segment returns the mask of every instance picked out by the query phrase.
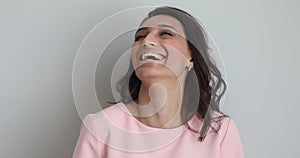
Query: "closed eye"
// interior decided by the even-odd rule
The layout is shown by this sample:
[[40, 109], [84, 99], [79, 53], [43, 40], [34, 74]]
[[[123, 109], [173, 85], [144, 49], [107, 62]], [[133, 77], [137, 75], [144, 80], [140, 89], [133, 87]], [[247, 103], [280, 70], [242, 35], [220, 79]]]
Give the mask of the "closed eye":
[[175, 34], [170, 31], [169, 31], [164, 30], [160, 32], [160, 35], [164, 37], [170, 37], [175, 36], [173, 35]]
[[135, 42], [142, 39], [143, 37], [144, 39], [146, 35], [137, 35], [134, 40]]

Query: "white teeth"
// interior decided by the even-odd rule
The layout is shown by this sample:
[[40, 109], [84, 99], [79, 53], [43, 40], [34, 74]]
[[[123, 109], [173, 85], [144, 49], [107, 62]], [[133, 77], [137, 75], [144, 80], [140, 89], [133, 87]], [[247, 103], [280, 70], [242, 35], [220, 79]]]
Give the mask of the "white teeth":
[[146, 53], [141, 56], [141, 60], [143, 61], [148, 59], [157, 60], [161, 60], [165, 57], [161, 55], [156, 53], [148, 52]]

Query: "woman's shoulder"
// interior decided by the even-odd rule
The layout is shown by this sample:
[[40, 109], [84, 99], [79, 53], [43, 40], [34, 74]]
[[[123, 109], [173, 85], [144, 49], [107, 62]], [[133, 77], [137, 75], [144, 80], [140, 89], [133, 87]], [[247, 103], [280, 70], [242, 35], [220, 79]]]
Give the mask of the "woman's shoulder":
[[100, 118], [98, 117], [102, 118], [104, 116], [117, 115], [122, 112], [124, 112], [124, 107], [123, 109], [124, 103], [120, 102], [117, 103], [113, 104], [102, 109], [97, 112], [93, 113], [87, 114], [85, 118]]
[[[212, 134], [211, 136], [216, 135], [219, 140], [222, 141], [226, 135], [231, 132], [238, 133], [237, 130], [236, 124], [234, 120], [231, 116], [224, 115], [223, 113], [217, 112], [213, 112], [211, 116], [212, 117], [211, 126], [208, 132]], [[201, 121], [201, 125], [203, 125], [203, 118]]]
[[104, 124], [104, 122], [110, 122], [111, 120], [111, 118], [119, 118], [125, 114], [123, 114], [124, 112], [122, 106], [125, 105], [121, 102], [114, 104], [99, 111], [95, 113], [91, 113], [86, 115], [82, 121], [85, 126], [94, 127], [97, 125], [98, 126], [102, 124]]
[[221, 143], [223, 142], [226, 137], [235, 137], [239, 138], [239, 135], [237, 127], [235, 122], [233, 118], [229, 116], [225, 116], [221, 118], [220, 119], [220, 120], [218, 124], [219, 124], [219, 129], [217, 133]]
[[228, 116], [226, 116], [220, 121], [221, 125], [218, 133], [219, 143], [224, 157], [244, 157], [243, 155], [243, 151], [242, 144], [240, 138], [239, 132], [236, 124], [233, 118]]

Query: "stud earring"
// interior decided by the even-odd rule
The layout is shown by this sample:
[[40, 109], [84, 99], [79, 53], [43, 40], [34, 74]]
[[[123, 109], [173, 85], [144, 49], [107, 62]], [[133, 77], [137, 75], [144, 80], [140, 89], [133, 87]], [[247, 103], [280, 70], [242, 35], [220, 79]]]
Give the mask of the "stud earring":
[[190, 64], [189, 66], [185, 66], [185, 67], [189, 72], [192, 68], [192, 67]]

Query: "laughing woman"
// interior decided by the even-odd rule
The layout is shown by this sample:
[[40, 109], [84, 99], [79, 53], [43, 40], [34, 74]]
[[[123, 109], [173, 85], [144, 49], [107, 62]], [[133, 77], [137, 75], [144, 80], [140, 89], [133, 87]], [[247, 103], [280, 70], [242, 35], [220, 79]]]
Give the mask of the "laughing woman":
[[231, 118], [220, 111], [219, 104], [226, 89], [226, 85], [219, 70], [210, 56], [207, 38], [203, 29], [194, 17], [182, 10], [170, 7], [160, 7], [150, 12], [142, 22], [135, 34], [134, 43], [132, 47], [131, 61], [129, 69], [125, 76], [119, 81], [117, 86], [121, 96], [121, 101], [97, 113], [89, 115], [84, 119], [80, 135], [74, 153], [74, 158], [148, 158], [165, 158], [169, 157], [176, 158], [194, 157], [213, 158], [243, 158], [243, 150], [238, 131], [234, 122]]

